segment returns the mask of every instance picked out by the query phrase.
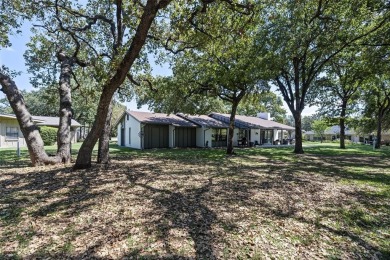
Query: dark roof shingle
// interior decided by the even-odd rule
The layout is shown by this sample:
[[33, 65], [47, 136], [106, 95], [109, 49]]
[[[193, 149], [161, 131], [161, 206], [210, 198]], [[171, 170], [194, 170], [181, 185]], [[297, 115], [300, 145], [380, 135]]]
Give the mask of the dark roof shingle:
[[199, 126], [182, 118], [173, 114], [154, 113], [150, 112], [128, 111], [126, 112], [133, 117], [138, 121], [142, 123], [152, 124], [169, 125], [177, 126], [182, 127], [197, 127]]

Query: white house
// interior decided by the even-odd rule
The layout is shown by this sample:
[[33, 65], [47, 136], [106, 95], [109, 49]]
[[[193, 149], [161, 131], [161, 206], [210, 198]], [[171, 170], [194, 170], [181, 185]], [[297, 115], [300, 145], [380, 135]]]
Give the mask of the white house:
[[[213, 113], [209, 115], [185, 115], [180, 113], [176, 115], [170, 114], [130, 111], [125, 111], [116, 124], [118, 129], [118, 145], [130, 147], [138, 149], [159, 148], [184, 147], [223, 147], [227, 146], [229, 123], [230, 115], [226, 114]], [[248, 146], [268, 144], [283, 144], [283, 140], [287, 141], [288, 134], [295, 128], [279, 123], [258, 117], [243, 116], [237, 115], [235, 121], [235, 128], [233, 138], [233, 146]], [[264, 116], [263, 112], [257, 116]]]
[[[238, 146], [243, 145], [243, 140], [246, 140], [247, 144], [252, 145], [268, 145], [288, 143], [287, 138], [288, 140], [289, 133], [295, 129], [290, 126], [286, 125], [270, 120], [269, 113], [258, 113], [257, 117], [249, 116], [236, 115], [235, 120], [235, 127], [233, 139], [233, 145]], [[213, 113], [209, 116], [215, 119], [229, 124], [230, 119], [230, 115], [228, 114]]]
[[125, 111], [118, 121], [117, 123], [118, 133], [118, 145], [139, 149], [158, 148], [187, 147], [196, 147], [196, 131], [197, 125], [176, 115], [170, 114], [130, 111]]
[[[19, 146], [22, 147], [26, 146], [25, 140], [19, 126], [17, 119], [15, 115], [5, 114], [0, 114], [0, 148], [6, 148], [17, 147], [19, 141]], [[58, 127], [59, 123], [59, 117], [36, 116], [32, 116], [32, 119], [35, 124], [39, 126], [43, 126]], [[71, 124], [72, 143], [76, 142], [77, 140], [75, 133], [77, 128], [81, 126], [78, 122], [72, 119]]]
[[199, 126], [196, 130], [196, 147], [227, 147], [227, 136], [229, 124], [215, 119], [209, 116], [203, 115], [185, 115], [180, 113], [176, 114], [184, 119], [185, 119], [198, 125]]
[[[346, 126], [345, 133], [345, 139], [351, 141], [355, 143], [361, 143], [372, 144], [372, 143], [375, 138], [374, 133], [368, 134], [364, 134], [364, 135], [356, 133], [355, 130]], [[332, 140], [339, 139], [340, 137], [340, 127], [339, 125], [335, 125], [330, 127], [329, 127], [325, 130], [324, 135], [324, 139], [327, 140]], [[305, 136], [306, 140], [311, 141], [319, 141], [320, 137], [313, 131], [306, 131]], [[390, 131], [386, 130], [385, 130], [383, 131], [382, 132], [382, 144], [385, 144], [390, 143]]]

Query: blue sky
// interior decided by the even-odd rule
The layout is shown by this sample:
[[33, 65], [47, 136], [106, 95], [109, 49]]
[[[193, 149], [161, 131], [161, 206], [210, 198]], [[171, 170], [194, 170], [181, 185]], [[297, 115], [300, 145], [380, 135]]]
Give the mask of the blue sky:
[[[22, 74], [14, 78], [14, 82], [15, 81], [19, 89], [24, 90], [32, 90], [33, 88], [30, 83], [29, 80], [30, 75], [27, 72], [23, 55], [26, 50], [26, 45], [31, 35], [30, 30], [30, 24], [25, 24], [23, 25], [21, 34], [14, 35], [10, 37], [11, 39], [12, 46], [8, 48], [0, 50], [0, 65], [4, 65], [13, 70], [22, 72], [20, 73]], [[170, 75], [171, 71], [168, 65], [161, 66], [154, 64], [151, 60], [154, 75]], [[135, 100], [125, 103], [127, 109], [134, 110], [145, 111], [149, 111], [148, 106], [143, 106], [138, 110]], [[317, 107], [308, 107], [303, 111], [302, 115], [310, 115], [316, 112]], [[0, 98], [4, 98], [4, 94], [0, 92]], [[287, 113], [290, 114], [288, 107], [284, 105], [285, 109], [289, 112]]]

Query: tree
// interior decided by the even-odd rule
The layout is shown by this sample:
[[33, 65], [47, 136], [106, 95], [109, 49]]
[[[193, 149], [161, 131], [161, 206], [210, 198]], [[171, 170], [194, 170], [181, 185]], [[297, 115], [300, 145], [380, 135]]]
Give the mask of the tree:
[[[167, 95], [177, 97], [171, 101], [176, 104], [175, 109], [182, 110], [195, 103], [198, 111], [212, 105], [216, 97], [230, 104], [230, 118], [228, 138], [227, 154], [233, 154], [233, 137], [235, 117], [239, 103], [246, 95], [255, 94], [267, 89], [269, 76], [266, 71], [259, 70], [263, 65], [265, 53], [258, 53], [255, 47], [259, 40], [253, 37], [258, 21], [254, 17], [256, 10], [249, 5], [241, 6], [243, 12], [232, 12], [231, 4], [208, 6], [207, 15], [213, 17], [213, 23], [206, 22], [202, 23], [208, 17], [204, 14], [197, 17], [195, 28], [195, 33], [181, 39], [185, 44], [172, 45], [177, 50], [171, 61], [173, 76], [170, 81], [166, 79], [166, 85], [172, 83], [171, 91], [166, 92], [162, 99], [166, 99]], [[155, 96], [161, 96], [160, 88], [154, 87], [151, 92], [155, 92]], [[185, 106], [176, 106], [183, 102]], [[195, 101], [189, 104], [188, 100]], [[170, 112], [178, 112], [174, 110]]]
[[376, 141], [375, 148], [379, 149], [381, 146], [382, 135], [383, 125], [386, 121], [386, 117], [390, 116], [390, 79], [386, 76], [374, 75], [368, 83], [369, 85], [364, 96], [365, 104], [365, 108], [364, 112], [365, 117], [370, 118], [374, 118], [376, 122]]
[[254, 95], [248, 95], [244, 98], [243, 102], [239, 105], [237, 110], [238, 114], [252, 116], [256, 116], [258, 112], [269, 112], [274, 121], [284, 123], [286, 119], [286, 111], [283, 107], [283, 102], [281, 98], [271, 91], [265, 92], [260, 94], [258, 93]]
[[[0, 80], [1, 90], [6, 96], [16, 117], [17, 117], [20, 128], [26, 141], [30, 156], [33, 166], [37, 165], [50, 164], [56, 163], [56, 158], [50, 158], [44, 150], [44, 145], [38, 128], [31, 119], [31, 115], [27, 109], [22, 94], [18, 89], [15, 83], [11, 78], [15, 76], [15, 72], [9, 71], [4, 65], [0, 69]], [[0, 48], [10, 46], [10, 44], [8, 36], [14, 32], [20, 25], [21, 18], [28, 18], [28, 14], [30, 13], [30, 9], [25, 7], [20, 1], [3, 1], [2, 4], [8, 8], [0, 8], [0, 15], [2, 18], [2, 24], [1, 22], [0, 27], [2, 34], [2, 38], [0, 41]]]
[[311, 93], [315, 80], [323, 70], [325, 65], [346, 48], [356, 42], [365, 38], [386, 24], [389, 19], [389, 11], [386, 5], [386, 1], [375, 1], [368, 4], [364, 1], [307, 1], [275, 1], [266, 8], [264, 14], [268, 28], [258, 36], [267, 39], [267, 43], [270, 53], [274, 54], [269, 64], [277, 73], [273, 81], [277, 85], [295, 120], [295, 128], [296, 140], [294, 153], [303, 153], [302, 140], [301, 114]]
[[325, 121], [321, 120], [314, 120], [312, 124], [312, 128], [315, 133], [315, 134], [319, 136], [321, 140], [321, 144], [323, 141], [325, 132], [328, 127], [327, 123]]
[[337, 117], [340, 128], [340, 148], [345, 150], [345, 132], [347, 116], [355, 112], [353, 108], [352, 102], [357, 100], [361, 94], [362, 85], [369, 72], [368, 72], [362, 56], [355, 51], [347, 51], [332, 60], [326, 68], [326, 76], [320, 79], [317, 83], [319, 87], [316, 91], [319, 91], [317, 104], [320, 105], [320, 114], [332, 117]]

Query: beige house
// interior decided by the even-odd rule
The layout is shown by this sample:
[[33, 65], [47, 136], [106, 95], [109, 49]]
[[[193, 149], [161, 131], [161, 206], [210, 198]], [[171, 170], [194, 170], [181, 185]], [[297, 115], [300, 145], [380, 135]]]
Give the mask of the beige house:
[[[17, 147], [18, 143], [20, 147], [26, 146], [26, 143], [22, 133], [15, 115], [7, 114], [0, 114], [0, 148], [8, 148]], [[33, 121], [36, 125], [41, 126], [58, 127], [59, 123], [59, 117], [36, 116], [32, 116]], [[77, 128], [81, 126], [78, 122], [72, 119], [71, 125], [72, 139], [72, 143], [75, 143], [77, 141], [76, 132]]]

